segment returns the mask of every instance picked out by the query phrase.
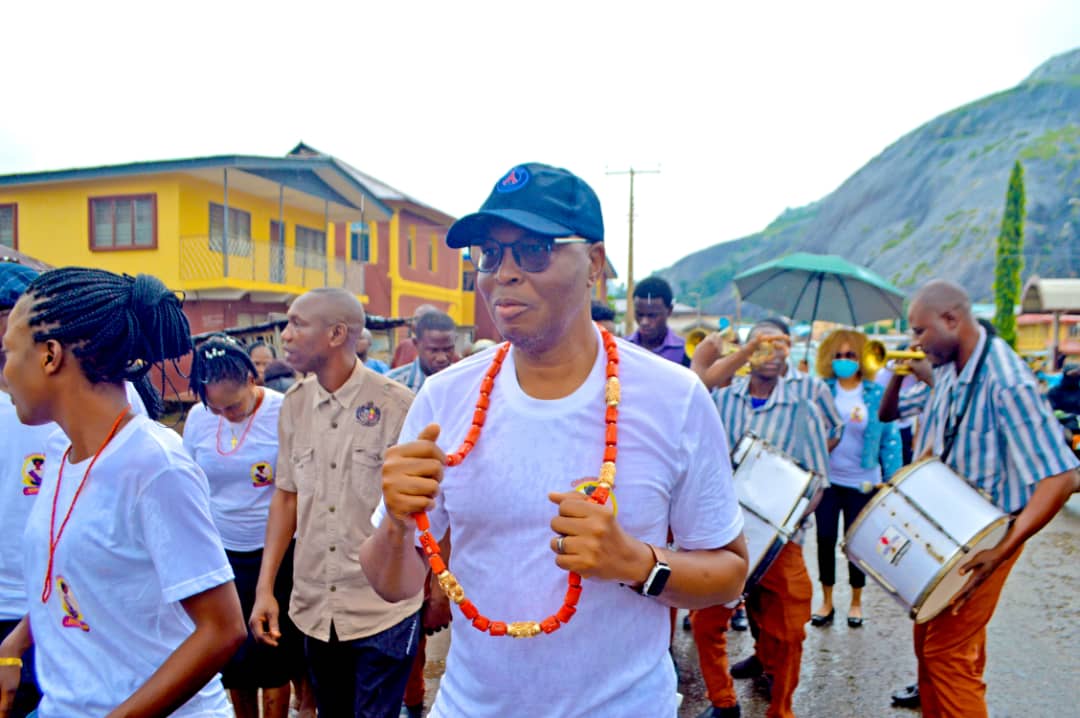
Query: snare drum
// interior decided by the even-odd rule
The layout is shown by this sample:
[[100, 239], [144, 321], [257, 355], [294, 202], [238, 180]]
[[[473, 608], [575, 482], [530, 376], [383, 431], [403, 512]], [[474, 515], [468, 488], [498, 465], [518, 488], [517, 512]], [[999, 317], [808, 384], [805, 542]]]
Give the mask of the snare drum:
[[731, 458], [735, 469], [733, 481], [737, 497], [744, 512], [744, 533], [747, 539], [750, 568], [747, 586], [751, 586], [759, 581], [783, 547], [798, 530], [802, 518], [821, 483], [819, 475], [801, 467], [795, 459], [751, 433], [747, 433], [739, 441]]
[[937, 458], [928, 458], [903, 468], [872, 498], [847, 531], [843, 548], [849, 559], [891, 593], [917, 623], [929, 621], [945, 609], [968, 580], [958, 572], [968, 555], [997, 545], [1008, 531], [1010, 518]]

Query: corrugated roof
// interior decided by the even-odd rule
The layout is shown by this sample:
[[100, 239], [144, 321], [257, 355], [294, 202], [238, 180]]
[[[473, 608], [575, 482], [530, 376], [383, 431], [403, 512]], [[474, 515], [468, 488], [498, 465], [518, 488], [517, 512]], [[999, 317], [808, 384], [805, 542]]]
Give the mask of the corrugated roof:
[[1023, 291], [1021, 307], [1024, 312], [1038, 313], [1043, 312], [1059, 312], [1080, 313], [1080, 279], [1072, 278], [1041, 278], [1033, 275], [1026, 283]]

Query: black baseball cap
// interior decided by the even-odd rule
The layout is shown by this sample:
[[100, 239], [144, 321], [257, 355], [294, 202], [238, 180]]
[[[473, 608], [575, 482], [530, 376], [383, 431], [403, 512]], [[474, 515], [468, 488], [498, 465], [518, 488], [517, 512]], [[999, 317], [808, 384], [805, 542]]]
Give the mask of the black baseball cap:
[[551, 237], [577, 236], [598, 243], [604, 239], [603, 221], [598, 197], [587, 183], [567, 170], [539, 163], [529, 163], [515, 166], [500, 178], [479, 211], [457, 220], [448, 231], [446, 241], [450, 248], [465, 248], [484, 235], [488, 225], [494, 220], [503, 220], [535, 234]]

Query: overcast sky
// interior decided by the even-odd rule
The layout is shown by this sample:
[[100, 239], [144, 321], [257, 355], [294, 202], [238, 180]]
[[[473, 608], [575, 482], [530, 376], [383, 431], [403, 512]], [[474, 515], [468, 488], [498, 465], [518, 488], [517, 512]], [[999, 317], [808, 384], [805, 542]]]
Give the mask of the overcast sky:
[[280, 156], [302, 139], [453, 215], [474, 211], [503, 171], [520, 162], [540, 161], [567, 167], [591, 183], [603, 200], [610, 256], [625, 275], [628, 179], [605, 173], [634, 167], [662, 172], [637, 178], [635, 275], [639, 278], [701, 248], [761, 229], [781, 211], [823, 197], [894, 140], [944, 111], [1016, 84], [1050, 56], [1080, 46], [1080, 4], [1077, 0], [852, 2], [532, 2], [215, 2], [152, 3], [16, 2], [5, 7], [0, 57], [0, 173], [234, 153]]

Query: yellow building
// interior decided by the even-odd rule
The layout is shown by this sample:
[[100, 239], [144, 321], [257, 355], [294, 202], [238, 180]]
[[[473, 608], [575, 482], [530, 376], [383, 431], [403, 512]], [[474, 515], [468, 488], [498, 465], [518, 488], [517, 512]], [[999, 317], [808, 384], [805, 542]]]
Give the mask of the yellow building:
[[223, 156], [0, 176], [0, 242], [55, 266], [82, 265], [118, 272], [155, 274], [172, 288], [185, 292], [185, 305], [194, 333], [264, 321], [284, 311], [286, 302], [310, 288], [328, 286], [348, 287], [366, 302], [363, 265], [337, 250], [348, 241], [335, 229], [344, 223], [389, 221], [391, 209], [331, 158]]

